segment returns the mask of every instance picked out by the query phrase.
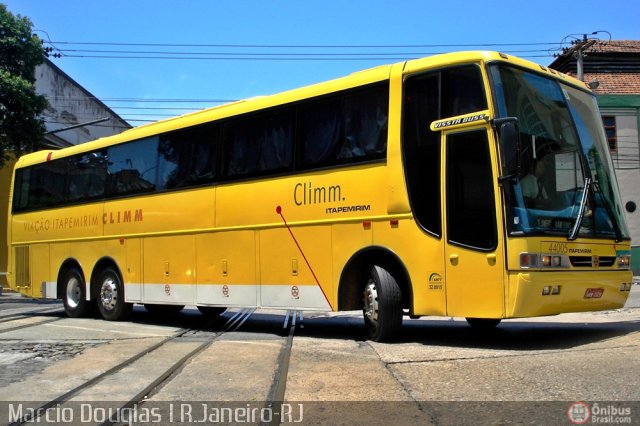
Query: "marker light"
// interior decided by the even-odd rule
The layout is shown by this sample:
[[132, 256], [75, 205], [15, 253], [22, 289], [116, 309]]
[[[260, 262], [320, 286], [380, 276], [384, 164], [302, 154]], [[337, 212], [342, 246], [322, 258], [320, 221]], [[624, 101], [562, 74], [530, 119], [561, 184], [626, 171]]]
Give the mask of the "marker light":
[[565, 261], [563, 261], [563, 255], [530, 253], [520, 253], [520, 267], [524, 269], [537, 268], [555, 268], [568, 267], [569, 263], [568, 259], [565, 256]]
[[525, 253], [521, 253], [520, 256], [520, 267], [523, 268], [534, 268], [538, 266], [538, 256], [537, 254]]
[[560, 267], [562, 263], [562, 257], [559, 255], [543, 255], [542, 258], [542, 266], [545, 267]]
[[622, 283], [620, 286], [620, 291], [630, 291], [631, 289], [632, 283]]

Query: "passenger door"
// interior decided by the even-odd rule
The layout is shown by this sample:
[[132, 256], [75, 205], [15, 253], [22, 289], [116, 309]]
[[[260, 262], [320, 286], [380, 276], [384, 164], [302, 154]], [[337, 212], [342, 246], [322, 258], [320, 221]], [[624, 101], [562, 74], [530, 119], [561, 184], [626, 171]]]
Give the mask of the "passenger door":
[[480, 129], [446, 132], [444, 136], [445, 140], [444, 164], [445, 194], [443, 202], [445, 213], [445, 259], [447, 310], [448, 316], [455, 316], [485, 318], [502, 318], [504, 313], [504, 293], [503, 272], [504, 268], [503, 241], [497, 219], [499, 211], [495, 188], [496, 179], [493, 172], [490, 147], [487, 135], [488, 126]]

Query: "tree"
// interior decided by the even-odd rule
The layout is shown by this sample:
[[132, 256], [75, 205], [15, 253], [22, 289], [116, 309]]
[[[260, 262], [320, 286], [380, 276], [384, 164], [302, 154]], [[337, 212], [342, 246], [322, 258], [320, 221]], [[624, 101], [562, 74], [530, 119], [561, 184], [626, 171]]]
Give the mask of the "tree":
[[0, 167], [8, 160], [10, 152], [17, 156], [37, 150], [38, 144], [42, 141], [45, 129], [41, 115], [48, 104], [45, 96], [35, 94], [35, 67], [44, 62], [45, 52], [40, 39], [32, 33], [32, 23], [28, 18], [14, 15], [9, 12], [4, 4], [0, 4]]

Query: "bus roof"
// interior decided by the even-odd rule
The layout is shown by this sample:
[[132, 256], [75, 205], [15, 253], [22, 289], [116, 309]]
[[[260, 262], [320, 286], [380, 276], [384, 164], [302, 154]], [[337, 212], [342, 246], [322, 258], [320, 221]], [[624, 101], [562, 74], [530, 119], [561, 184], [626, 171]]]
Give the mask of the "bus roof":
[[[347, 76], [267, 96], [258, 96], [221, 105], [139, 126], [114, 135], [55, 151], [51, 150], [40, 151], [22, 156], [16, 164], [17, 168], [107, 147], [116, 144], [131, 141], [234, 116], [284, 104], [293, 103], [309, 98], [382, 81], [389, 78], [393, 64], [354, 72]], [[489, 51], [466, 51], [462, 52], [448, 53], [401, 62], [394, 65], [402, 65], [404, 74], [463, 63], [502, 61], [537, 71], [575, 86], [585, 89], [586, 85], [578, 80], [559, 72], [530, 61], [501, 53]]]

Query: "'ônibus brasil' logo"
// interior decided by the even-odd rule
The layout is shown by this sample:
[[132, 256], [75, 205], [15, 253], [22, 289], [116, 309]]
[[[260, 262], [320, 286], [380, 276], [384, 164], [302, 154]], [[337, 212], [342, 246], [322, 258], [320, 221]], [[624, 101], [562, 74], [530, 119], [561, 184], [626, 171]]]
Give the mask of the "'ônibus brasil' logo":
[[571, 404], [567, 412], [568, 419], [575, 424], [584, 424], [588, 421], [591, 416], [591, 413], [588, 404], [581, 402], [576, 402]]

